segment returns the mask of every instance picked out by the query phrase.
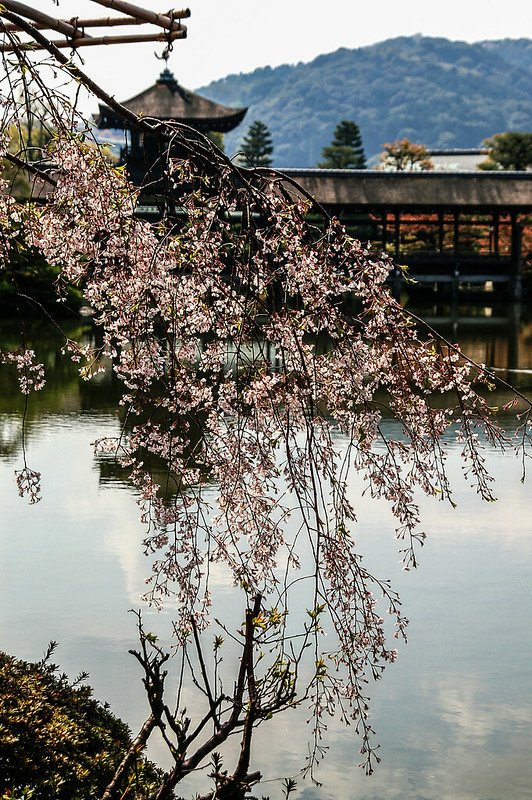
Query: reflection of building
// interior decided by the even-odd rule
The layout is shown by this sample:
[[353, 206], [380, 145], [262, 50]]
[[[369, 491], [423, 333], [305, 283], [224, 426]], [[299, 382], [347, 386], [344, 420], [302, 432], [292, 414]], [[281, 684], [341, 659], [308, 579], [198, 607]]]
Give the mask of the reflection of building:
[[[177, 121], [203, 133], [214, 132], [224, 133], [234, 129], [242, 120], [246, 114], [247, 108], [228, 108], [182, 87], [169, 70], [165, 69], [154, 84], [129, 100], [123, 102], [124, 107], [138, 116], [163, 121]], [[154, 165], [158, 155], [154, 142], [146, 141], [146, 136], [138, 130], [127, 127], [121, 117], [112, 109], [104, 105], [100, 105], [96, 123], [99, 129], [127, 129], [127, 143], [124, 154], [133, 182], [140, 183], [149, 169]]]

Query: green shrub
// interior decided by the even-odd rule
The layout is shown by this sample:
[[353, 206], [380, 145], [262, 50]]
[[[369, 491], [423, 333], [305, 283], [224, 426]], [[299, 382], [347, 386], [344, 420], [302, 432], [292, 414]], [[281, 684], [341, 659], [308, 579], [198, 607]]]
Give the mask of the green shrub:
[[[0, 651], [0, 797], [21, 800], [84, 800], [100, 797], [112, 778], [116, 768], [131, 745], [131, 734], [126, 724], [112, 713], [107, 706], [93, 699], [91, 687], [81, 683], [85, 675], [73, 683], [49, 661], [53, 645], [45, 658], [39, 663], [26, 663]], [[121, 788], [121, 797], [132, 799], [145, 797], [157, 785], [160, 772], [152, 763], [139, 756]]]

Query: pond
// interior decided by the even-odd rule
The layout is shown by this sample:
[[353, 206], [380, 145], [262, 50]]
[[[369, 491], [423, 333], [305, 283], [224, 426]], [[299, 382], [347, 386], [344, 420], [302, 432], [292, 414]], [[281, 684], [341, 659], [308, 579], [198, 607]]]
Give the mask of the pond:
[[[351, 484], [360, 516], [359, 541], [367, 562], [400, 591], [410, 623], [408, 645], [400, 647], [399, 659], [370, 690], [383, 761], [369, 779], [358, 767], [360, 746], [353, 732], [334, 722], [329, 725], [328, 752], [317, 774], [322, 787], [298, 779], [297, 799], [318, 800], [523, 800], [530, 797], [532, 782], [532, 634], [532, 529], [531, 478], [521, 484], [521, 466], [512, 452], [488, 452], [488, 463], [496, 479], [497, 504], [482, 503], [462, 478], [457, 447], [449, 462], [458, 507], [454, 509], [435, 501], [423, 500], [425, 527], [430, 534], [417, 571], [405, 573], [400, 567], [391, 519], [385, 506], [360, 495], [360, 483]], [[62, 336], [47, 323], [27, 321], [27, 337], [49, 369], [45, 391], [32, 397], [24, 420], [29, 464], [43, 473], [43, 499], [32, 507], [18, 497], [12, 471], [20, 467], [24, 403], [10, 379], [0, 371], [0, 501], [3, 515], [0, 542], [0, 648], [28, 661], [40, 659], [50, 639], [59, 641], [56, 659], [72, 677], [87, 669], [95, 694], [136, 730], [147, 715], [138, 667], [127, 651], [136, 644], [135, 618], [127, 610], [140, 608], [148, 569], [140, 544], [143, 534], [133, 490], [118, 467], [94, 457], [90, 443], [99, 437], [116, 434], [121, 424], [116, 407], [118, 389], [109, 374], [93, 384], [80, 381], [75, 366], [60, 356]], [[532, 394], [532, 326], [521, 319], [519, 309], [476, 309], [474, 315], [433, 307], [434, 323], [473, 357], [495, 367]], [[265, 723], [255, 736], [252, 767], [260, 769], [267, 780], [296, 774], [305, 761], [309, 731], [305, 713], [289, 712]], [[172, 618], [170, 608], [160, 612], [144, 610], [148, 626], [167, 636]], [[2, 321], [0, 345], [7, 346], [17, 341], [19, 322]], [[241, 608], [231, 609], [232, 587], [219, 585], [231, 617], [241, 619]], [[281, 797], [281, 784], [263, 783], [255, 793]], [[76, 322], [69, 335], [93, 336], [91, 326]], [[156, 743], [149, 754], [156, 759], [163, 753]], [[504, 391], [493, 403], [505, 401]]]

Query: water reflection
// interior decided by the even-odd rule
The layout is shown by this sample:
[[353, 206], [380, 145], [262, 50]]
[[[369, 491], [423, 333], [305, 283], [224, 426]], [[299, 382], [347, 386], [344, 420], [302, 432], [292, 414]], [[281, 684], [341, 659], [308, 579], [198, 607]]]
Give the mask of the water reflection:
[[[401, 648], [400, 659], [371, 690], [384, 761], [370, 780], [355, 767], [360, 759], [356, 738], [333, 720], [330, 724], [330, 751], [319, 772], [322, 788], [300, 783], [296, 799], [327, 800], [526, 800], [532, 785], [532, 714], [528, 700], [532, 692], [532, 639], [529, 628], [532, 605], [532, 546], [529, 486], [520, 484], [520, 466], [511, 453], [489, 453], [489, 462], [497, 477], [498, 504], [483, 504], [463, 482], [458, 448], [451, 447], [449, 466], [456, 488], [457, 510], [424, 498], [423, 511], [430, 537], [421, 555], [421, 569], [415, 574], [402, 572], [391, 532], [393, 527], [387, 505], [360, 495], [360, 484], [354, 479], [351, 489], [360, 520], [358, 538], [367, 566], [393, 582], [401, 592], [408, 616], [412, 619], [409, 646]], [[18, 498], [12, 475], [20, 460], [22, 401], [15, 387], [16, 377], [0, 370], [0, 501], [3, 515], [0, 542], [0, 647], [25, 659], [39, 659], [50, 638], [59, 640], [58, 660], [72, 676], [87, 668], [97, 696], [105, 700], [136, 729], [146, 713], [138, 669], [126, 650], [135, 645], [135, 625], [127, 609], [138, 606], [148, 568], [139, 545], [143, 534], [134, 495], [123, 474], [108, 462], [93, 459], [90, 443], [99, 436], [116, 436], [122, 423], [116, 411], [117, 388], [111, 374], [97, 386], [80, 381], [75, 365], [60, 357], [62, 336], [40, 323], [27, 329], [27, 340], [49, 367], [47, 388], [31, 399], [27, 414], [29, 459], [44, 475], [44, 500], [32, 508]], [[521, 316], [515, 331], [497, 312], [480, 325], [459, 317], [452, 323], [453, 338], [459, 338], [467, 353], [504, 370], [517, 352], [517, 369], [531, 369], [529, 350], [530, 323]], [[254, 746], [256, 765], [269, 778], [294, 774], [304, 761], [309, 730], [304, 712], [283, 714], [259, 729]], [[232, 623], [238, 623], [242, 614], [222, 571], [213, 579]], [[149, 628], [167, 636], [172, 611], [148, 612]], [[263, 784], [262, 793], [280, 797], [280, 787]], [[5, 340], [15, 342], [17, 327], [4, 328]], [[523, 373], [523, 384], [530, 389], [532, 381]], [[76, 332], [93, 337], [91, 327]], [[445, 331], [441, 314], [434, 324]], [[231, 672], [231, 653], [227, 653], [227, 669]], [[191, 795], [195, 782], [181, 793]], [[152, 755], [161, 753], [155, 744]]]
[[406, 307], [429, 323], [434, 329], [453, 342], [459, 342], [466, 355], [478, 363], [482, 363], [495, 370], [499, 375], [519, 388], [532, 388], [532, 321], [529, 308], [519, 303], [508, 303], [504, 305], [487, 305], [465, 306], [450, 303], [446, 304], [434, 303], [429, 305], [419, 306], [406, 304]]
[[0, 346], [6, 350], [13, 350], [24, 340], [25, 346], [34, 350], [38, 359], [44, 364], [46, 372], [46, 390], [32, 394], [27, 404], [25, 399], [18, 390], [18, 382], [15, 368], [4, 365], [0, 371], [0, 456], [12, 454], [21, 446], [23, 414], [26, 438], [30, 443], [43, 416], [57, 417], [94, 415], [114, 413], [120, 394], [120, 387], [110, 369], [96, 377], [95, 381], [85, 381], [80, 379], [78, 366], [61, 353], [67, 337], [92, 345], [96, 342], [96, 331], [90, 323], [62, 321], [61, 329], [47, 321], [31, 318], [25, 321], [4, 319], [0, 322]]

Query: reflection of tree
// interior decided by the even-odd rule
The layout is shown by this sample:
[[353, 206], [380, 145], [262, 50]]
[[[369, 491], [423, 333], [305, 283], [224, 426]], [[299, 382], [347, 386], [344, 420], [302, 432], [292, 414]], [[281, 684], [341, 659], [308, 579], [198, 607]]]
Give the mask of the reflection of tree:
[[4, 366], [0, 372], [0, 414], [11, 422], [3, 427], [1, 446], [3, 455], [14, 455], [22, 447], [22, 418], [26, 438], [31, 440], [33, 427], [44, 415], [51, 416], [90, 411], [115, 409], [120, 390], [111, 368], [101, 375], [98, 382], [83, 381], [79, 373], [79, 365], [65, 358], [62, 352], [66, 337], [75, 338], [86, 343], [94, 342], [95, 332], [91, 323], [63, 321], [61, 328], [47, 320], [33, 317], [23, 319], [4, 319], [0, 324], [0, 349], [7, 352], [16, 350], [22, 337], [28, 347], [34, 350], [37, 357], [46, 367], [46, 384], [43, 390], [28, 397], [21, 395], [15, 368]]
[[[24, 432], [21, 418], [19, 416], [13, 417], [0, 414], [0, 456], [6, 458], [11, 458], [17, 455], [22, 448], [24, 439]], [[3, 387], [0, 387], [1, 392]]]

